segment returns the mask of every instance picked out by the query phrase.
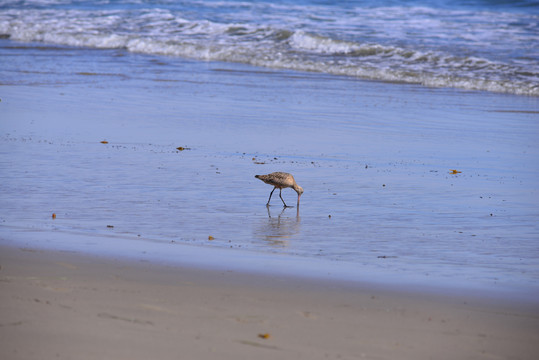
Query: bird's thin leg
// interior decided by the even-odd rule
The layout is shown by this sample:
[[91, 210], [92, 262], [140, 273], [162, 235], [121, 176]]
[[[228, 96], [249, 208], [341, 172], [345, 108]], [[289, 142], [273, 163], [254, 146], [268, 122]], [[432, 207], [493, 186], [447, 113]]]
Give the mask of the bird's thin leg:
[[267, 204], [266, 204], [268, 207], [273, 193], [276, 188], [275, 186], [274, 189], [271, 191]]
[[281, 195], [282, 188], [281, 190], [280, 188], [280, 192], [279, 195], [285, 207], [288, 207], [284, 201]]

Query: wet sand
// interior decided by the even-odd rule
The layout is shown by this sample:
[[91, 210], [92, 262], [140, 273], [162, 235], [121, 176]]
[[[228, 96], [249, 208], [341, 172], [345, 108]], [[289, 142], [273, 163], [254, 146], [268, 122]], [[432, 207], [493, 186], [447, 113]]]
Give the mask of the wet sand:
[[76, 253], [1, 246], [0, 254], [0, 359], [138, 359], [161, 358], [202, 359], [281, 358], [328, 359], [534, 359], [539, 352], [539, 307], [533, 303], [482, 298], [464, 294], [451, 296], [392, 290], [380, 286], [334, 281], [309, 280], [288, 276], [255, 275], [236, 271], [203, 270], [181, 265], [164, 266], [151, 262], [140, 262], [85, 256]]

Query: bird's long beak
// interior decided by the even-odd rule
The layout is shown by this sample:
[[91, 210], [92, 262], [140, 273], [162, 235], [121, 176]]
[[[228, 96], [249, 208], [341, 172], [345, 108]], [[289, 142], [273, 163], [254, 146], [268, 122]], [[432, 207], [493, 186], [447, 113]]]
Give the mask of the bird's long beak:
[[302, 195], [298, 195], [297, 204], [298, 208], [300, 204], [300, 196]]

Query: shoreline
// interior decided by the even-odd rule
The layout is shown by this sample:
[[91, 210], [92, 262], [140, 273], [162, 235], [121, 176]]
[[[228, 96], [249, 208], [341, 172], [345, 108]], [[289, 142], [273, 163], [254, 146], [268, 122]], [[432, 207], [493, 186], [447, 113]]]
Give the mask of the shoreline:
[[371, 358], [404, 359], [505, 358], [532, 359], [539, 351], [539, 310], [536, 303], [508, 302], [499, 299], [479, 298], [467, 293], [448, 296], [441, 294], [409, 292], [384, 286], [299, 278], [277, 274], [251, 274], [235, 270], [202, 269], [187, 265], [160, 265], [150, 261], [134, 261], [84, 255], [72, 252], [16, 248], [2, 244], [0, 248], [0, 315], [0, 356], [9, 359], [58, 358], [167, 358], [180, 356], [184, 358], [276, 358]]
[[468, 297], [478, 299], [490, 299], [501, 303], [539, 305], [536, 295], [538, 288], [520, 283], [516, 284], [498, 281], [481, 281], [464, 275], [451, 277], [387, 268], [383, 265], [363, 264], [346, 261], [335, 261], [275, 253], [266, 253], [254, 250], [234, 248], [230, 249], [210, 245], [216, 240], [208, 241], [208, 245], [192, 244], [177, 242], [165, 242], [132, 236], [122, 236], [90, 234], [82, 234], [78, 232], [35, 230], [0, 227], [0, 248], [5, 247], [24, 250], [65, 253], [84, 257], [131, 263], [148, 263], [164, 267], [186, 267], [201, 271], [219, 272], [229, 271], [263, 277], [274, 276], [293, 279], [300, 281], [343, 284], [348, 287], [390, 289], [397, 292], [405, 293], [452, 297], [456, 294], [466, 293]]

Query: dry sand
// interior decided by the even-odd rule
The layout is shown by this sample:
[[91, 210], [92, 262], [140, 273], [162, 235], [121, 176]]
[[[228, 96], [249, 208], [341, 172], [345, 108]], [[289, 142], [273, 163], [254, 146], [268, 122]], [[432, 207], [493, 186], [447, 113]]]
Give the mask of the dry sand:
[[318, 359], [536, 359], [539, 354], [539, 311], [537, 303], [510, 302], [462, 295], [448, 296], [439, 294], [396, 291], [380, 287], [345, 283], [332, 283], [288, 277], [278, 277], [169, 266], [104, 258], [88, 257], [73, 253], [14, 248], [2, 246], [0, 252], [0, 359]]

